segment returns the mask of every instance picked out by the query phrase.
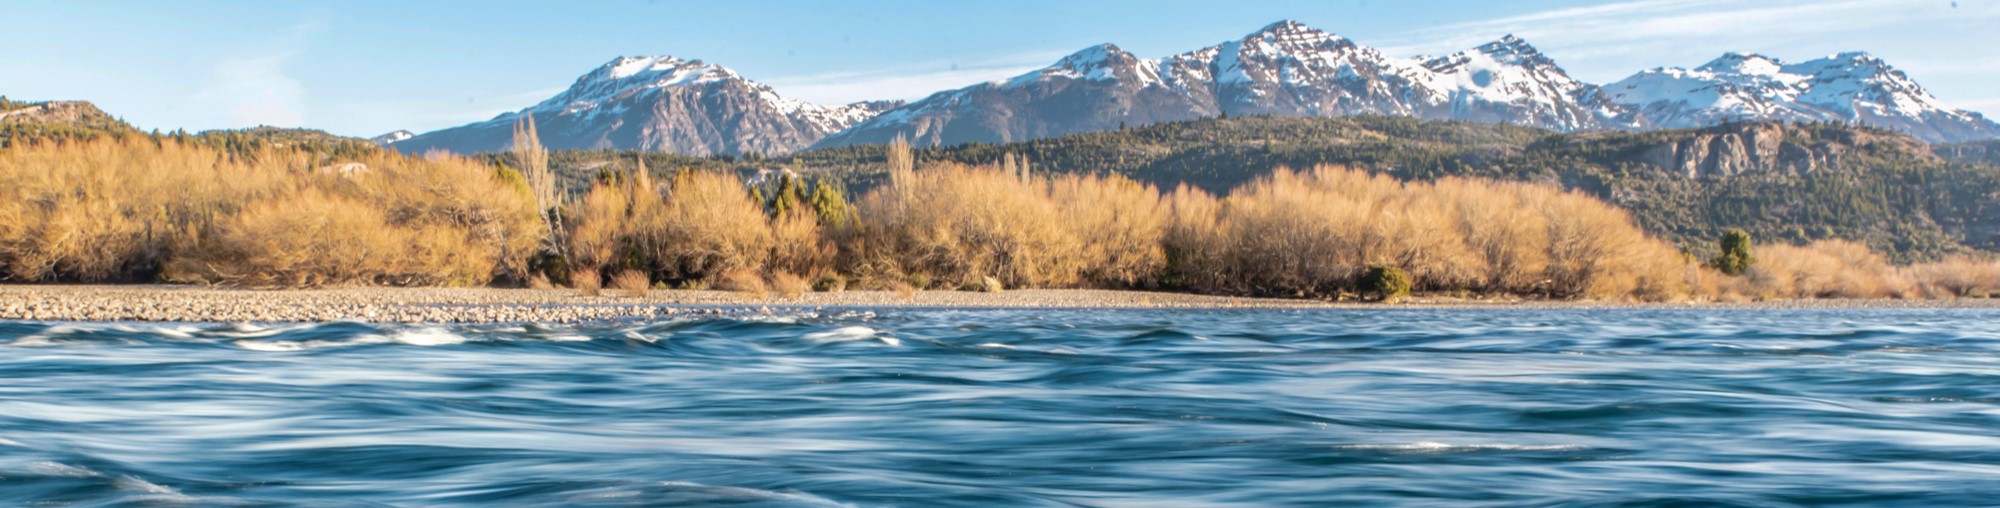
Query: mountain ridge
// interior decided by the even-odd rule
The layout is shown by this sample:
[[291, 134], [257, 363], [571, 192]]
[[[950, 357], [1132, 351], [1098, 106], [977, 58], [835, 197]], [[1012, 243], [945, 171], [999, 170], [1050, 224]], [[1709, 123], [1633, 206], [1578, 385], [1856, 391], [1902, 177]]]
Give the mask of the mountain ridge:
[[485, 121], [426, 133], [390, 145], [407, 152], [438, 148], [464, 153], [504, 149], [510, 141], [511, 123], [521, 114], [533, 115], [552, 148], [657, 150], [694, 155], [780, 154], [806, 149], [881, 143], [900, 137], [922, 146], [1010, 142], [1217, 116], [1271, 115], [1312, 117], [1384, 115], [1522, 125], [1565, 132], [1698, 128], [1736, 121], [1847, 122], [1898, 130], [1932, 143], [2000, 138], [2000, 124], [1939, 101], [1903, 72], [1864, 52], [1849, 52], [1793, 64], [1763, 55], [1733, 52], [1695, 68], [1655, 67], [1606, 85], [1572, 78], [1552, 57], [1514, 34], [1443, 56], [1394, 57], [1348, 38], [1283, 19], [1236, 39], [1158, 58], [1140, 58], [1110, 42], [1089, 46], [1038, 69], [1007, 78], [939, 91], [914, 101], [874, 101], [828, 106], [790, 99], [721, 65], [669, 57], [621, 57], [599, 67], [550, 100]]
[[618, 57], [579, 77], [570, 87], [543, 102], [481, 122], [424, 133], [388, 145], [409, 154], [433, 150], [467, 153], [503, 150], [510, 146], [513, 124], [525, 115], [535, 118], [544, 145], [554, 149], [628, 148], [705, 155], [715, 154], [786, 153], [803, 148], [825, 136], [901, 103], [894, 101], [868, 101], [828, 107], [783, 96], [767, 85], [749, 80], [723, 65], [670, 56]]

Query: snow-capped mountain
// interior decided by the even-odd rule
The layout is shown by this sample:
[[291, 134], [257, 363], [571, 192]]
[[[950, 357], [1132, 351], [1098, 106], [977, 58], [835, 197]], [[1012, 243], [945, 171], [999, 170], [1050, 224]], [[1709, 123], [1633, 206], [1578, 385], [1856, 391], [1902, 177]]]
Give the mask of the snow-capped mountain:
[[792, 152], [902, 103], [898, 102], [867, 102], [838, 106], [824, 106], [781, 96], [770, 87], [744, 78], [724, 66], [666, 56], [616, 58], [578, 79], [571, 87], [552, 98], [518, 112], [505, 113], [487, 121], [423, 134], [390, 145], [408, 154], [436, 149], [466, 153], [504, 150], [511, 145], [513, 126], [522, 114], [532, 115], [544, 145], [553, 149], [631, 149], [673, 152], [696, 155], [756, 153], [772, 154]]
[[546, 146], [559, 149], [640, 149], [694, 154], [785, 153], [806, 148], [885, 143], [901, 135], [919, 145], [1007, 142], [1222, 115], [1344, 116], [1379, 115], [1516, 124], [1565, 132], [1704, 127], [1735, 120], [1844, 121], [1897, 130], [1930, 142], [2000, 138], [2000, 126], [1976, 113], [1949, 108], [1900, 71], [1865, 53], [1847, 53], [1791, 65], [1760, 55], [1731, 54], [1695, 69], [1655, 68], [1603, 87], [1575, 79], [1530, 43], [1511, 35], [1462, 51], [1438, 57], [1397, 57], [1294, 21], [1279, 21], [1238, 39], [1175, 55], [1145, 60], [1108, 43], [1085, 48], [1049, 66], [1010, 78], [935, 93], [916, 102], [886, 101], [824, 106], [787, 98], [720, 65], [668, 57], [619, 57], [580, 78], [569, 89], [539, 104], [483, 122], [428, 133], [386, 144], [411, 154], [438, 148], [460, 153], [505, 150], [519, 115], [532, 114]]
[[1431, 73], [1422, 77], [1433, 80], [1423, 90], [1448, 93], [1449, 114], [1422, 115], [1427, 117], [1539, 126], [1564, 131], [1646, 128], [1647, 123], [1613, 101], [1599, 87], [1572, 78], [1551, 59], [1522, 39], [1510, 34], [1500, 39], [1469, 50], [1425, 61], [1423, 65]]
[[1281, 21], [1236, 40], [1165, 58], [1139, 59], [1109, 44], [1084, 49], [1048, 67], [1012, 78], [939, 93], [884, 114], [821, 141], [817, 146], [880, 143], [901, 135], [919, 144], [951, 144], [976, 141], [1002, 142], [1218, 115], [1268, 114], [1301, 116], [1390, 115], [1511, 123], [1563, 130], [1642, 128], [1645, 124], [1593, 86], [1573, 79], [1530, 44], [1511, 35], [1473, 49], [1438, 58], [1399, 58], [1293, 21]]
[[381, 146], [385, 146], [409, 139], [416, 135], [408, 130], [397, 130], [370, 138], [369, 141]]
[[1046, 68], [1007, 79], [939, 93], [890, 111], [822, 140], [817, 146], [885, 143], [901, 135], [920, 145], [951, 144], [967, 142], [1002, 142], [1115, 129], [1127, 122], [1134, 125], [1190, 119], [1211, 115], [1217, 110], [1209, 94], [1188, 94], [1163, 84], [1156, 61], [1141, 60], [1115, 46], [1106, 43], [1077, 52]]
[[1655, 67], [1604, 87], [1613, 100], [1634, 110], [1661, 128], [1701, 127], [1734, 120], [1826, 121], [1853, 122], [1899, 131], [1930, 142], [1949, 142], [2000, 137], [2000, 125], [1974, 112], [1957, 110], [1935, 98], [1902, 72], [1866, 52], [1848, 52], [1790, 65], [1764, 55], [1731, 53], [1694, 69]]

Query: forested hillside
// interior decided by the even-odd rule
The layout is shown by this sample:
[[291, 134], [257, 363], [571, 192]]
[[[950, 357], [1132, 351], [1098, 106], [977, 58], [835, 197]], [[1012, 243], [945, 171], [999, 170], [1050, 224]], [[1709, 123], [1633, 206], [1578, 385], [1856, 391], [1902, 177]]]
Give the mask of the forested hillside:
[[[1694, 251], [1709, 249], [1716, 235], [1728, 228], [1743, 228], [1761, 240], [1801, 243], [1824, 238], [1861, 241], [1902, 261], [1928, 260], [1969, 249], [2000, 250], [2000, 169], [1984, 145], [1940, 145], [1941, 157], [1927, 144], [1887, 131], [1837, 124], [1743, 123], [1700, 129], [1627, 133], [1603, 132], [1564, 134], [1529, 128], [1469, 122], [1437, 122], [1394, 117], [1295, 118], [1258, 116], [1187, 121], [1002, 145], [978, 144], [917, 150], [916, 158], [923, 162], [995, 163], [1014, 153], [1037, 173], [1121, 175], [1168, 189], [1183, 183], [1220, 193], [1281, 167], [1306, 168], [1321, 164], [1349, 165], [1407, 180], [1470, 176], [1559, 184], [1629, 208], [1644, 227]], [[602, 152], [556, 152], [551, 163], [579, 187], [600, 172], [629, 170], [641, 156], [656, 172], [682, 168], [733, 170], [746, 174], [777, 166], [839, 180], [856, 193], [881, 183], [884, 168], [881, 146], [855, 146], [811, 151], [773, 160]]]

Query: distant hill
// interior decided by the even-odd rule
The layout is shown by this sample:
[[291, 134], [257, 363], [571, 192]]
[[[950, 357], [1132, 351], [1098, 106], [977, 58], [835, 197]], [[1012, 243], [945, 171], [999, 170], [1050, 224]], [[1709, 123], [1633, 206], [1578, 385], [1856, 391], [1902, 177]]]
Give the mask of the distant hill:
[[[918, 160], [993, 163], [1011, 152], [1027, 159], [1035, 172], [1119, 174], [1168, 189], [1183, 183], [1221, 193], [1281, 166], [1308, 167], [1317, 164], [1347, 164], [1411, 180], [1472, 176], [1550, 183], [1594, 195], [1630, 209], [1645, 228], [1693, 250], [1708, 249], [1721, 230], [1740, 226], [1763, 240], [1792, 241], [1839, 238], [1863, 241], [1902, 260], [1923, 260], [1969, 250], [2000, 251], [2000, 167], [1979, 158], [1940, 157], [1930, 145], [1888, 130], [1833, 124], [1738, 123], [1706, 128], [1657, 131], [1561, 133], [1532, 128], [1473, 122], [1438, 122], [1399, 117], [1306, 118], [1257, 116], [1177, 122], [1005, 144], [978, 144], [917, 150]], [[837, 178], [857, 195], [883, 179], [883, 148], [868, 145], [814, 150], [769, 160], [590, 151], [560, 152], [551, 160], [579, 186], [603, 171], [628, 171], [641, 156], [656, 173], [691, 168], [752, 173], [762, 168], [785, 166], [816, 177]]]
[[[1553, 183], [1586, 192], [1628, 208], [1650, 230], [1690, 247], [1703, 248], [1724, 228], [1741, 227], [1764, 239], [1799, 241], [1836, 237], [1863, 241], [1910, 261], [1971, 249], [2000, 250], [2000, 165], [1938, 157], [1926, 143], [1887, 130], [1831, 124], [1738, 123], [1706, 128], [1629, 133], [1609, 132], [1562, 133], [1473, 122], [1433, 122], [1391, 117], [1304, 118], [1248, 117], [1200, 120], [1002, 145], [981, 144], [919, 151], [919, 159], [991, 163], [1009, 151], [1026, 157], [1037, 171], [1120, 174], [1167, 188], [1184, 182], [1219, 193], [1282, 166], [1307, 167], [1316, 164], [1348, 164], [1408, 179], [1474, 176]], [[799, 155], [800, 162], [842, 159], [817, 150]]]
[[19, 141], [38, 139], [71, 139], [138, 134], [137, 129], [86, 101], [18, 102], [0, 96], [0, 148]]
[[2000, 140], [1982, 141], [1937, 145], [1933, 150], [1940, 156], [1954, 161], [2000, 165]]
[[379, 146], [371, 140], [334, 135], [320, 130], [312, 129], [260, 126], [246, 129], [227, 129], [203, 131], [189, 137], [193, 142], [213, 146], [237, 153], [249, 153], [262, 148], [293, 149], [320, 154], [327, 157], [335, 157], [378, 150]]

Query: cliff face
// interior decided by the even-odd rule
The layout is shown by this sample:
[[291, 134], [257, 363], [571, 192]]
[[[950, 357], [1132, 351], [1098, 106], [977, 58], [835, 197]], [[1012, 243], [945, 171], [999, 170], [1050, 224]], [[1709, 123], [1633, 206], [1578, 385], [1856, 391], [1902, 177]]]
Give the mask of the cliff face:
[[1904, 136], [1879, 134], [1856, 130], [1812, 131], [1774, 122], [1761, 122], [1724, 125], [1700, 130], [1678, 138], [1663, 140], [1645, 149], [1639, 161], [1691, 178], [1726, 177], [1755, 173], [1773, 173], [1800, 175], [1823, 170], [1838, 170], [1858, 150], [1887, 151], [1925, 160], [1936, 158], [1923, 143]]

